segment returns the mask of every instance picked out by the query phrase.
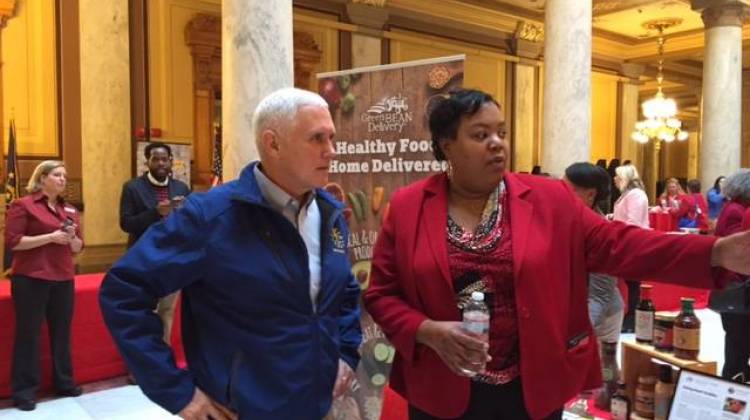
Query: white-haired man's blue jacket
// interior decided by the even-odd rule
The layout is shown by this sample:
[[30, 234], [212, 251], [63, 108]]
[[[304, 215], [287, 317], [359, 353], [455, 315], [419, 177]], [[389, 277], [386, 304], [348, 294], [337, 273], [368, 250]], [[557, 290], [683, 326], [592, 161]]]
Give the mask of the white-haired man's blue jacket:
[[[105, 321], [129, 368], [148, 397], [172, 413], [177, 413], [191, 401], [196, 385], [213, 399], [237, 412], [244, 419], [320, 419], [329, 411], [340, 357], [355, 369], [359, 360], [358, 349], [362, 337], [359, 322], [359, 285], [351, 273], [346, 249], [348, 233], [341, 204], [324, 191], [315, 191], [321, 215], [321, 283], [315, 308], [310, 300], [308, 257], [306, 247], [296, 228], [279, 213], [266, 204], [253, 174], [254, 163], [244, 168], [239, 179], [206, 192], [190, 195], [183, 207], [152, 227], [107, 274], [100, 293], [100, 304]], [[152, 312], [158, 299], [182, 289], [182, 335], [189, 370], [177, 369], [170, 349], [162, 341], [162, 327], [158, 316]]]

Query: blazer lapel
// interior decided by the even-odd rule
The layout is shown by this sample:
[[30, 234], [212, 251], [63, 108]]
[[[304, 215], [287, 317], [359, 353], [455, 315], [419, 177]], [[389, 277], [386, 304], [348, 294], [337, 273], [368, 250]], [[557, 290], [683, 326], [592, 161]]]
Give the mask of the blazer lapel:
[[440, 272], [452, 291], [452, 281], [450, 273], [447, 253], [446, 238], [447, 210], [448, 205], [447, 186], [447, 181], [445, 175], [433, 177], [425, 188], [425, 195], [423, 205], [423, 212], [421, 221], [429, 239], [430, 249], [437, 264]]
[[507, 192], [509, 195], [508, 199], [510, 214], [514, 276], [515, 281], [518, 282], [521, 267], [526, 251], [529, 233], [529, 228], [532, 220], [534, 207], [532, 203], [523, 197], [531, 190], [524, 182], [515, 175], [511, 173], [507, 173], [505, 177]]

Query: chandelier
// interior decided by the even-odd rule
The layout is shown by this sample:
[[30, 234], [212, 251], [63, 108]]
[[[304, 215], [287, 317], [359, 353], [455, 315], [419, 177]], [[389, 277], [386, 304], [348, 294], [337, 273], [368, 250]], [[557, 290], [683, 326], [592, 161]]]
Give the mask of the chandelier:
[[675, 18], [662, 19], [644, 22], [643, 27], [650, 30], [658, 30], [658, 57], [657, 92], [655, 96], [642, 103], [642, 111], [645, 119], [637, 122], [631, 138], [636, 141], [645, 144], [651, 139], [669, 142], [676, 140], [683, 141], [688, 138], [688, 132], [682, 130], [682, 122], [676, 118], [677, 110], [677, 104], [673, 99], [665, 97], [662, 88], [663, 77], [664, 29], [680, 24], [683, 20]]

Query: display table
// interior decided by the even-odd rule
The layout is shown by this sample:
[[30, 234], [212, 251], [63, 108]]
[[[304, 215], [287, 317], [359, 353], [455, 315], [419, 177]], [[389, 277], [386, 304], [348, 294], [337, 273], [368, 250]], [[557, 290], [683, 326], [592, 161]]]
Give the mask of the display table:
[[649, 212], [649, 224], [652, 229], [659, 231], [669, 232], [673, 231], [677, 231], [677, 222], [672, 214], [664, 212]]
[[655, 359], [667, 363], [680, 369], [687, 369], [707, 373], [712, 375], [716, 375], [717, 369], [717, 361], [709, 361], [699, 357], [699, 360], [688, 360], [677, 358], [671, 353], [658, 351], [653, 346], [634, 342], [622, 342], [621, 346], [622, 362], [622, 377], [627, 387], [627, 392], [631, 401], [635, 401], [635, 389], [637, 385], [639, 375], [649, 371], [656, 376], [656, 372], [653, 368], [653, 363], [650, 359]]
[[[75, 382], [82, 384], [124, 375], [126, 371], [125, 365], [118, 352], [111, 337], [104, 324], [98, 304], [98, 292], [104, 274], [76, 275], [75, 282], [75, 300], [72, 327], [71, 350]], [[13, 303], [10, 292], [10, 281], [0, 279], [0, 317], [4, 326], [0, 330], [0, 398], [10, 397], [10, 377], [15, 329], [15, 321]], [[52, 386], [51, 381], [51, 359], [46, 325], [43, 325], [40, 340], [40, 352], [42, 380], [41, 391], [50, 390]], [[173, 328], [173, 345], [181, 362], [182, 349], [179, 331], [179, 310], [176, 310]]]

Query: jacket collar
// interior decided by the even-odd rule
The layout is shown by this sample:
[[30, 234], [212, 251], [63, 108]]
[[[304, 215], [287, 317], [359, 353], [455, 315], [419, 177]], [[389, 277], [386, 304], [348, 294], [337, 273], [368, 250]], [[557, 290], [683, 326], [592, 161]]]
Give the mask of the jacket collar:
[[[33, 201], [36, 202], [40, 201], [47, 198], [46, 193], [45, 195], [43, 191], [40, 190], [30, 194]], [[65, 202], [64, 199], [61, 195], [58, 195], [56, 202], [61, 204]]]
[[[233, 191], [230, 197], [234, 200], [257, 205], [263, 205], [267, 206], [268, 204], [264, 197], [255, 175], [255, 169], [260, 163], [260, 161], [254, 161], [243, 168], [237, 181], [234, 185]], [[341, 209], [345, 206], [323, 189], [319, 188], [315, 190], [315, 198], [324, 201], [337, 209]]]

